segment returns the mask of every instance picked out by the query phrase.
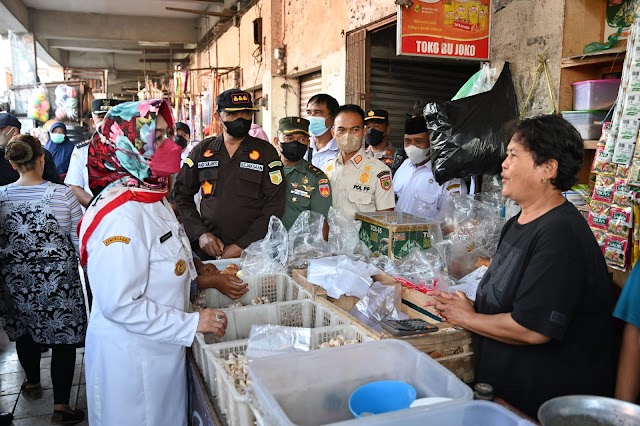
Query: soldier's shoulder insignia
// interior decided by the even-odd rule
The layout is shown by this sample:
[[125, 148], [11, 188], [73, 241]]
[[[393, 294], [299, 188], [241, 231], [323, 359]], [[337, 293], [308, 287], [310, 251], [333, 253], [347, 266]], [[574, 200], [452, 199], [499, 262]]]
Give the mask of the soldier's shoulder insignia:
[[184, 164], [188, 165], [189, 168], [192, 168], [194, 166], [194, 162], [189, 158], [187, 158], [184, 160]]
[[323, 171], [312, 164], [311, 163], [307, 165], [307, 169], [317, 176], [320, 176], [324, 174], [324, 172]]

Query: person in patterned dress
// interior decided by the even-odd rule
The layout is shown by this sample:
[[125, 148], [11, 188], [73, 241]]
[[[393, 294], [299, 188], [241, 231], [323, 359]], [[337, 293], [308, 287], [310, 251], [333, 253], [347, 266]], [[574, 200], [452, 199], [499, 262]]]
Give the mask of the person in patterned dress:
[[78, 240], [76, 229], [82, 214], [79, 203], [71, 190], [62, 185], [43, 180], [45, 157], [39, 140], [29, 135], [17, 135], [7, 144], [5, 157], [21, 177], [14, 183], [0, 187], [0, 260], [0, 316], [10, 340], [16, 341], [16, 351], [27, 378], [22, 387], [22, 394], [28, 398], [37, 399], [43, 397], [40, 382], [40, 345], [52, 347], [51, 367], [54, 401], [52, 424], [76, 424], [85, 418], [83, 410], [73, 410], [69, 405], [76, 358], [76, 348], [84, 345], [87, 322], [86, 311], [78, 267]]

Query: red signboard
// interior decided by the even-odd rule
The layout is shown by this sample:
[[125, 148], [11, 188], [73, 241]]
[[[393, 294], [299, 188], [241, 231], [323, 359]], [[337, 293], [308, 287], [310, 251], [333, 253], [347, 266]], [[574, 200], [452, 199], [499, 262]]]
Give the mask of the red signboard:
[[458, 58], [459, 59], [489, 60], [489, 43], [491, 0], [413, 0], [411, 7], [398, 6], [397, 55], [405, 55]]

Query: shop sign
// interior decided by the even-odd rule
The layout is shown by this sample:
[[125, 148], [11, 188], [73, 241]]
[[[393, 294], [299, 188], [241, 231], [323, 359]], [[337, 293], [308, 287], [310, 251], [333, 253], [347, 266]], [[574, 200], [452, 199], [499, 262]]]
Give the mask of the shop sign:
[[404, 55], [432, 57], [444, 57], [461, 59], [484, 60], [489, 60], [491, 0], [413, 0], [411, 7], [398, 6], [397, 45], [397, 55]]

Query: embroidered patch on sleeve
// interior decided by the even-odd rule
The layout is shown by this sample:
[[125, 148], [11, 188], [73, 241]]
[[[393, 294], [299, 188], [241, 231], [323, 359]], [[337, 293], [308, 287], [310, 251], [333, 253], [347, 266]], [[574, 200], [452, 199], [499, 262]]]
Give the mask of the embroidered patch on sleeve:
[[104, 240], [103, 243], [104, 243], [106, 247], [114, 243], [120, 243], [129, 244], [130, 242], [130, 238], [123, 236], [113, 236]]
[[391, 188], [392, 184], [391, 181], [391, 177], [387, 175], [380, 178], [380, 183], [383, 190], [387, 191]]
[[282, 181], [282, 175], [280, 170], [275, 171], [269, 172], [269, 176], [271, 181], [274, 185], [279, 185]]

